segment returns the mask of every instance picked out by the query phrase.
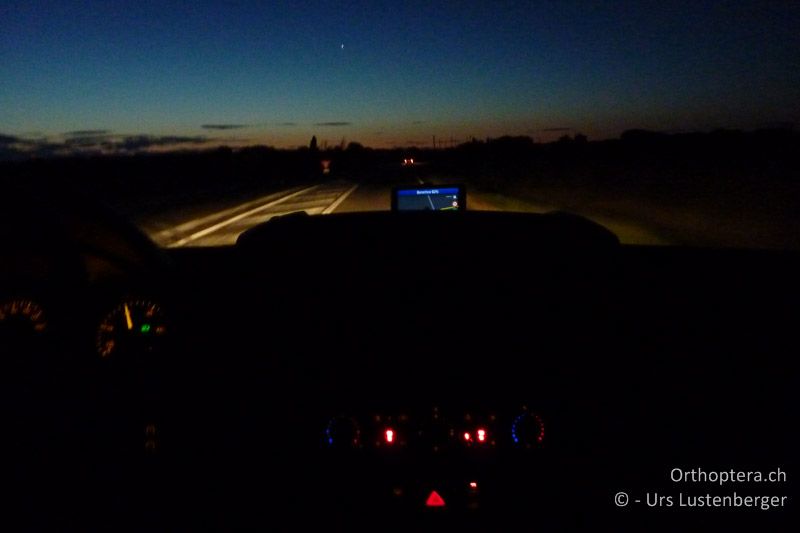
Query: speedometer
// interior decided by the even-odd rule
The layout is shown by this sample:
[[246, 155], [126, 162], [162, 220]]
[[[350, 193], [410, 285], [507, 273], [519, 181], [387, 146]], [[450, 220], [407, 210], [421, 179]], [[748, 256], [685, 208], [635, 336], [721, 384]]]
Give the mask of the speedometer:
[[109, 358], [118, 354], [146, 354], [156, 351], [161, 344], [167, 331], [166, 321], [160, 306], [150, 301], [144, 300], [126, 300], [110, 312], [101, 323], [98, 329], [96, 342], [98, 354], [103, 358]]

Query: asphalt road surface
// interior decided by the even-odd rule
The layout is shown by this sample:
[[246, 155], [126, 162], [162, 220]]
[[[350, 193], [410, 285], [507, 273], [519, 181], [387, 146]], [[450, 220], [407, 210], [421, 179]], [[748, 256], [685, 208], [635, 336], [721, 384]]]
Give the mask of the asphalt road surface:
[[[229, 245], [234, 243], [239, 234], [274, 217], [304, 210], [313, 215], [324, 215], [344, 212], [386, 210], [390, 209], [392, 183], [372, 183], [360, 184], [345, 180], [335, 180], [329, 182], [290, 188], [259, 197], [231, 206], [208, 206], [184, 214], [179, 212], [150, 217], [140, 221], [141, 226], [157, 244], [168, 247]], [[469, 210], [499, 210], [543, 213], [554, 210], [555, 206], [533, 203], [495, 193], [485, 193], [468, 189], [467, 200]], [[670, 244], [656, 230], [640, 226], [633, 222], [606, 216], [594, 216], [586, 215], [616, 233], [624, 243], [637, 244]]]
[[[212, 246], [234, 244], [239, 234], [252, 227], [267, 221], [271, 218], [299, 211], [305, 211], [311, 214], [328, 214], [334, 212], [347, 197], [357, 190], [359, 185], [345, 181], [336, 181], [310, 186], [294, 187], [250, 200], [218, 211], [211, 207], [205, 209], [203, 213], [173, 225], [167, 224], [158, 216], [142, 221], [141, 226], [158, 245], [169, 247], [192, 246]], [[174, 219], [175, 214], [170, 214], [169, 219]]]

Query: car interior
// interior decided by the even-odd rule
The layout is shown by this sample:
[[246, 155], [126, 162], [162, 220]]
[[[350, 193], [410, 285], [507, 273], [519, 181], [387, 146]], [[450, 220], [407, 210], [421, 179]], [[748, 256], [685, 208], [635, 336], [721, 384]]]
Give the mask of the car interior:
[[[561, 212], [537, 214], [464, 210], [366, 212], [310, 216], [302, 212], [276, 217], [243, 233], [231, 247], [159, 248], [133, 224], [102, 207], [53, 190], [21, 190], [3, 196], [0, 214], [0, 343], [3, 365], [5, 517], [31, 530], [234, 530], [244, 528], [268, 530], [642, 530], [751, 525], [757, 530], [786, 530], [792, 506], [736, 513], [721, 509], [688, 522], [686, 511], [656, 513], [613, 505], [619, 490], [638, 497], [674, 489], [671, 469], [781, 469], [790, 473], [779, 492], [789, 495], [799, 447], [796, 374], [800, 257], [792, 251], [622, 245], [612, 232], [580, 216]], [[764, 484], [754, 488], [774, 494], [776, 487]]]

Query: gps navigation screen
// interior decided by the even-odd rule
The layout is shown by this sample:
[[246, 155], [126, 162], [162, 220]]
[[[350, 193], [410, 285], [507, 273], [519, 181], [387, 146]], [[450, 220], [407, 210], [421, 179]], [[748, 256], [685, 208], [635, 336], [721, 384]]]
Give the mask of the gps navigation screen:
[[465, 209], [465, 195], [463, 187], [455, 186], [449, 186], [440, 188], [415, 188], [395, 189], [393, 197], [393, 209], [397, 211], [414, 211], [423, 210], [446, 211], [457, 211]]

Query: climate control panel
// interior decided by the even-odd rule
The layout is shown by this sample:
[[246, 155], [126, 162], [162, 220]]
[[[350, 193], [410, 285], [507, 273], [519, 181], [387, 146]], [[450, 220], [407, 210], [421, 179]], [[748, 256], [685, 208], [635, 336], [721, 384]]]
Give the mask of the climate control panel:
[[343, 450], [369, 450], [391, 452], [400, 452], [404, 451], [437, 454], [459, 451], [480, 453], [506, 449], [533, 450], [544, 448], [547, 443], [544, 415], [538, 410], [523, 406], [512, 410], [493, 411], [444, 409], [434, 406], [425, 411], [398, 410], [393, 412], [355, 413], [345, 412], [333, 414], [327, 420], [322, 432], [322, 442], [327, 448]]

